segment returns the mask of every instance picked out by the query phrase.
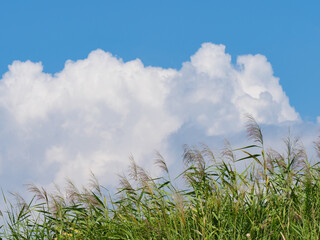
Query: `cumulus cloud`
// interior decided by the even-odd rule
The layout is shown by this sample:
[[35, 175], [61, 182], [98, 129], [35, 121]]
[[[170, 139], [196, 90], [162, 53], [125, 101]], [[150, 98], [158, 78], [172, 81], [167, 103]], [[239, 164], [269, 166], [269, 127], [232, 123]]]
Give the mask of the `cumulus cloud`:
[[278, 78], [274, 77], [271, 65], [263, 55], [248, 55], [238, 57], [236, 66], [231, 65], [231, 56], [225, 53], [225, 46], [206, 43], [201, 47], [196, 54], [191, 57], [191, 61], [184, 63], [182, 68], [173, 81], [173, 86], [172, 91], [174, 96], [172, 101], [175, 101], [180, 105], [176, 107], [180, 111], [179, 116], [184, 116], [183, 123], [192, 121], [203, 126], [209, 135], [219, 135], [240, 130], [243, 123], [241, 116], [245, 113], [250, 113], [261, 123], [272, 124], [276, 124], [287, 121], [299, 121], [300, 117], [290, 105], [288, 98], [283, 91]]
[[166, 151], [169, 140], [172, 136], [179, 136], [188, 128], [190, 132], [197, 131], [206, 136], [219, 136], [243, 130], [243, 114], [250, 113], [261, 123], [278, 125], [285, 122], [301, 122], [299, 115], [289, 103], [288, 99], [265, 56], [259, 55], [238, 56], [236, 65], [231, 64], [231, 56], [225, 52], [225, 46], [206, 43], [179, 69], [164, 69], [160, 67], [147, 67], [138, 59], [133, 61], [125, 62], [109, 53], [100, 50], [92, 51], [86, 59], [73, 62], [68, 60], [60, 73], [50, 74], [44, 73], [41, 63], [15, 61], [9, 67], [8, 72], [4, 74], [0, 82], [0, 140], [5, 143], [0, 149], [2, 171], [0, 177], [9, 178], [19, 175], [18, 180], [24, 182], [29, 181], [47, 184], [53, 181], [60, 183], [67, 177], [80, 183], [86, 181], [91, 169], [106, 184], [115, 184], [115, 173], [120, 172], [127, 167], [129, 154], [133, 154], [139, 164], [147, 167], [152, 165], [152, 154], [154, 149]]

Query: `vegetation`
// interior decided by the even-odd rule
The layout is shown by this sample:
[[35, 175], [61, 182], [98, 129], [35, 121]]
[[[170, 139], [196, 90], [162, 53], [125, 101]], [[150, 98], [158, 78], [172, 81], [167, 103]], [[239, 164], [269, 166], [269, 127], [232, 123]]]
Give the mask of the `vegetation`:
[[[171, 178], [166, 163], [161, 155], [157, 154], [156, 164], [163, 170], [163, 177], [153, 178], [132, 159], [128, 176], [120, 176], [120, 188], [115, 196], [106, 196], [94, 176], [89, 187], [79, 190], [69, 180], [65, 195], [60, 192], [48, 193], [45, 189], [29, 184], [28, 188], [35, 196], [28, 205], [19, 195], [17, 205], [6, 201], [7, 210], [3, 212], [4, 225], [0, 229], [2, 237], [8, 239], [169, 239], [319, 239], [320, 233], [320, 169], [318, 164], [310, 165], [300, 140], [289, 138], [285, 139], [286, 151], [283, 155], [271, 149], [265, 150], [261, 130], [253, 118], [249, 117], [247, 126], [248, 136], [255, 144], [234, 150], [229, 145], [223, 150], [221, 159], [217, 159], [207, 145], [200, 148], [185, 146], [183, 158], [186, 168], [178, 177], [184, 179], [185, 184], [179, 189]], [[242, 171], [235, 167], [238, 161], [248, 166]], [[320, 159], [320, 137], [314, 144]], [[242, 155], [238, 159], [236, 153]]]

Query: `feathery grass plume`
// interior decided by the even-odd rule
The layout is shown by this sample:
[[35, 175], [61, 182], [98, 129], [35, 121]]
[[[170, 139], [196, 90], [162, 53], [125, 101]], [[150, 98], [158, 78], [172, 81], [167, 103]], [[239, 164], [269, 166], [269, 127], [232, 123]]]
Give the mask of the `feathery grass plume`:
[[138, 178], [140, 181], [140, 182], [143, 186], [148, 185], [148, 183], [152, 181], [152, 179], [149, 173], [143, 168], [139, 166], [138, 167]]
[[68, 178], [66, 180], [66, 196], [69, 202], [74, 205], [78, 202], [81, 201], [81, 194], [80, 192], [73, 182]]
[[101, 195], [102, 194], [101, 191], [100, 185], [98, 180], [94, 173], [90, 170], [90, 173], [89, 186], [92, 190], [97, 192], [97, 193]]
[[138, 166], [135, 161], [133, 155], [130, 155], [129, 158], [130, 162], [129, 169], [129, 177], [135, 181], [137, 182], [138, 180]]
[[51, 193], [51, 197], [59, 202], [65, 203], [65, 197], [61, 190], [60, 186], [55, 183], [54, 184], [54, 189]]
[[201, 149], [202, 154], [204, 157], [204, 158], [208, 159], [208, 161], [214, 164], [216, 163], [216, 159], [213, 152], [209, 147], [209, 146], [204, 143], [201, 143], [202, 151]]
[[51, 211], [54, 215], [59, 213], [60, 210], [65, 206], [67, 206], [67, 204], [59, 186], [56, 184], [54, 184], [54, 190], [49, 195], [49, 201], [50, 209]]
[[98, 206], [102, 203], [97, 199], [97, 195], [94, 194], [94, 189], [91, 189], [90, 186], [88, 187], [83, 186], [82, 188], [81, 197], [81, 203], [82, 203], [86, 206], [84, 207], [90, 208], [92, 206]]
[[267, 160], [268, 164], [269, 164], [273, 166], [273, 169], [277, 168], [281, 168], [282, 171], [285, 171], [287, 164], [286, 166], [285, 160], [285, 156], [277, 151], [273, 149], [268, 149], [267, 154]]
[[148, 187], [150, 191], [151, 189], [149, 184], [152, 180], [152, 178], [151, 177], [144, 168], [140, 167], [135, 161], [132, 155], [131, 155], [129, 159], [130, 159], [129, 172], [129, 177], [139, 184], [144, 187]]
[[266, 158], [267, 166], [269, 173], [273, 174], [277, 165], [278, 164], [282, 165], [283, 168], [285, 165], [283, 156], [278, 152], [275, 150], [271, 148], [267, 148], [269, 149], [266, 152]]
[[118, 175], [119, 179], [120, 187], [125, 190], [129, 192], [134, 192], [134, 189], [131, 184], [127, 177], [123, 174], [122, 175]]
[[301, 141], [298, 137], [293, 138], [289, 135], [283, 140], [284, 142], [286, 147], [287, 165], [289, 169], [293, 170], [297, 170], [305, 166], [305, 164], [307, 160], [307, 155], [304, 147]]
[[156, 164], [157, 166], [168, 174], [169, 172], [166, 162], [163, 156], [157, 151], [156, 152], [155, 166]]
[[320, 158], [320, 137], [319, 135], [316, 141], [314, 141], [314, 147], [316, 151], [318, 158]]
[[195, 159], [196, 159], [195, 155], [193, 151], [190, 147], [189, 145], [185, 144], [183, 146], [183, 160], [185, 164], [190, 165], [195, 164]]
[[260, 146], [263, 146], [263, 138], [262, 131], [260, 127], [252, 115], [248, 114], [245, 115], [245, 116], [247, 120], [246, 126], [247, 136], [249, 140], [253, 140], [255, 142], [260, 144]]
[[201, 150], [194, 146], [192, 148], [187, 145], [184, 145], [184, 147], [183, 160], [187, 168], [184, 172], [182, 176], [191, 187], [195, 190], [198, 188], [201, 188], [205, 186], [203, 184], [208, 178], [206, 171], [206, 161]]
[[35, 196], [36, 200], [44, 200], [47, 204], [49, 201], [48, 194], [46, 190], [42, 187], [40, 188], [42, 189], [38, 188], [35, 184], [26, 184], [24, 185], [28, 188], [26, 189]]
[[231, 143], [226, 139], [224, 139], [224, 146], [221, 152], [221, 158], [224, 159], [229, 160], [227, 161], [235, 162], [236, 157], [231, 145]]
[[23, 209], [23, 211], [27, 211], [28, 209], [28, 205], [24, 198], [18, 193], [11, 193], [14, 197], [16, 201], [16, 203], [19, 209]]
[[205, 168], [205, 160], [203, 155], [201, 151], [196, 147], [195, 146], [191, 147], [185, 144], [184, 146], [183, 161], [188, 165], [194, 165], [201, 171], [199, 172], [203, 172]]

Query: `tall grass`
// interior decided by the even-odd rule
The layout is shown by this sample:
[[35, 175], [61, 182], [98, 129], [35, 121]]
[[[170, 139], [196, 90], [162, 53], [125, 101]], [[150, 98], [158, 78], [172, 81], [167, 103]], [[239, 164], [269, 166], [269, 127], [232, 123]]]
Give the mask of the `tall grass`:
[[[207, 146], [195, 147], [185, 146], [183, 157], [185, 169], [178, 177], [184, 180], [184, 187], [176, 188], [175, 179], [171, 177], [164, 158], [158, 152], [155, 164], [163, 170], [163, 177], [154, 178], [131, 158], [131, 163], [127, 175], [119, 176], [120, 186], [115, 196], [108, 196], [93, 175], [88, 187], [81, 189], [76, 188], [72, 182], [68, 181], [64, 193], [58, 189], [53, 193], [49, 193], [44, 189], [30, 184], [27, 189], [35, 195], [31, 203], [27, 203], [18, 195], [16, 204], [9, 203], [5, 198], [7, 209], [2, 211], [4, 223], [1, 227], [1, 237], [8, 239], [295, 239], [320, 239], [320, 169], [318, 164], [310, 165], [302, 144], [299, 140], [288, 137], [284, 141], [286, 148], [285, 153], [279, 153], [271, 149], [265, 149], [261, 129], [253, 118], [249, 117], [247, 128], [248, 136], [254, 144], [233, 150], [228, 142], [220, 157], [216, 157]], [[242, 172], [236, 168], [237, 162], [250, 162]], [[320, 137], [315, 143], [315, 149], [320, 159]], [[237, 153], [242, 156], [237, 158]]]

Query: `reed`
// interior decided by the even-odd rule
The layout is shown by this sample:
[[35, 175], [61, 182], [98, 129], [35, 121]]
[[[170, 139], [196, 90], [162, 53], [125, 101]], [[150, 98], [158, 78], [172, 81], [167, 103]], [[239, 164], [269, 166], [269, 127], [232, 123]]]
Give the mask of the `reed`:
[[[3, 194], [7, 209], [2, 214], [4, 223], [0, 230], [2, 239], [169, 239], [308, 239], [320, 239], [320, 169], [318, 163], [311, 165], [300, 140], [288, 137], [284, 140], [285, 152], [281, 153], [264, 148], [262, 131], [253, 118], [249, 116], [247, 126], [248, 137], [253, 141], [253, 145], [235, 149], [226, 141], [226, 147], [218, 158], [205, 144], [199, 147], [185, 146], [183, 156], [184, 171], [177, 177], [184, 180], [184, 187], [177, 188], [175, 182], [176, 178], [172, 178], [164, 158], [157, 152], [155, 163], [163, 172], [163, 176], [154, 178], [131, 158], [131, 163], [127, 175], [119, 176], [120, 184], [118, 191], [114, 196], [108, 196], [93, 175], [88, 187], [79, 190], [69, 179], [64, 193], [58, 189], [50, 194], [43, 188], [32, 185], [26, 186], [35, 197], [27, 204], [22, 197], [17, 195], [17, 203], [10, 203]], [[246, 169], [239, 171], [235, 164], [242, 161], [251, 162]], [[315, 149], [320, 159], [320, 137], [315, 143]], [[241, 158], [235, 156], [240, 152]]]

